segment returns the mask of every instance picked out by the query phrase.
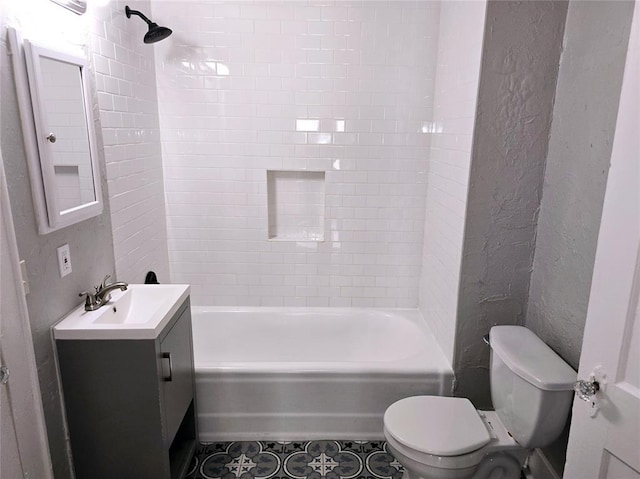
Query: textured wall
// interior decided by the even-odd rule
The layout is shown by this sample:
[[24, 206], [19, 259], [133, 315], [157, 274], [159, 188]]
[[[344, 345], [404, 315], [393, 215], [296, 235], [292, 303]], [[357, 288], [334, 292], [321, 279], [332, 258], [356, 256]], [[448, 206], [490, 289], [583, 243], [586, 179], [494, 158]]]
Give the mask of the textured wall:
[[[191, 2], [186, 10], [181, 2], [154, 2], [153, 17], [173, 27], [174, 35], [155, 47], [166, 185], [169, 249], [172, 281], [191, 283], [194, 304], [255, 305], [417, 307], [422, 247], [428, 149], [430, 139], [438, 25], [438, 3], [427, 2]], [[325, 242], [268, 241], [267, 174], [269, 169], [325, 171]]]
[[161, 282], [169, 282], [169, 272], [162, 161], [153, 46], [142, 42], [147, 27], [138, 17], [126, 18], [124, 11], [126, 5], [150, 15], [150, 1], [112, 1], [101, 7], [92, 5], [87, 14], [91, 16], [91, 49], [99, 101], [99, 112], [103, 130], [108, 187], [111, 209], [116, 271], [119, 280], [135, 283], [143, 283], [147, 271], [154, 270]]
[[540, 208], [537, 237], [526, 324], [564, 357], [574, 368], [578, 366], [600, 221], [613, 140], [633, 6], [633, 2], [574, 2], [570, 3], [566, 29], [564, 51], [561, 60], [542, 200]]
[[433, 120], [433, 130], [427, 178], [427, 193], [425, 211], [425, 226], [419, 304], [421, 312], [433, 331], [448, 359], [453, 360], [457, 303], [470, 163], [485, 20], [486, 1], [457, 1], [441, 3]]
[[[617, 115], [620, 92], [634, 2], [589, 2], [571, 1], [569, 5], [553, 118], [537, 231], [536, 248], [525, 325], [535, 332], [576, 369], [579, 361], [600, 221]], [[544, 452], [556, 469], [562, 472], [568, 437], [564, 436]]]
[[481, 339], [495, 324], [524, 324], [530, 273], [533, 257], [537, 216], [541, 191], [562, 38], [567, 6], [566, 2], [534, 2], [490, 1], [488, 6], [470, 181], [460, 286], [454, 367], [457, 382], [456, 395], [468, 397], [479, 407], [488, 407], [490, 403], [488, 367], [489, 351]]
[[[114, 263], [109, 205], [106, 200], [103, 215], [43, 236], [38, 235], [33, 207], [11, 61], [4, 40], [0, 45], [0, 95], [2, 99], [0, 110], [1, 135], [0, 144], [2, 148], [20, 255], [26, 261], [31, 291], [27, 299], [50, 449], [55, 477], [61, 479], [72, 478], [68, 451], [50, 329], [53, 324], [81, 302], [77, 293], [99, 283], [105, 273], [114, 274]], [[46, 0], [32, 0], [28, 2], [13, 0], [3, 5], [4, 24], [20, 28], [25, 37], [35, 41], [39, 40], [51, 46], [68, 43], [85, 45], [89, 28], [87, 16], [80, 17]], [[70, 244], [73, 272], [64, 278], [59, 278], [56, 248], [65, 243]], [[102, 140], [98, 124], [97, 136], [99, 144]], [[100, 158], [99, 164], [104, 168], [104, 159]], [[103, 193], [107, 184], [103, 181]]]

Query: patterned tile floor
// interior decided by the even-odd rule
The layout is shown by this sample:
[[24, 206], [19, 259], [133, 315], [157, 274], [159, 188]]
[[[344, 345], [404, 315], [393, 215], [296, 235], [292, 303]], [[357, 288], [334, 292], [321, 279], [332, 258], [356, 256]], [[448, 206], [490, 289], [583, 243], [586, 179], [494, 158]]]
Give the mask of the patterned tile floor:
[[300, 441], [284, 442], [270, 441], [207, 443], [200, 446], [190, 467], [187, 479], [324, 479], [401, 479], [403, 472], [402, 467], [387, 450], [385, 441], [327, 441]]

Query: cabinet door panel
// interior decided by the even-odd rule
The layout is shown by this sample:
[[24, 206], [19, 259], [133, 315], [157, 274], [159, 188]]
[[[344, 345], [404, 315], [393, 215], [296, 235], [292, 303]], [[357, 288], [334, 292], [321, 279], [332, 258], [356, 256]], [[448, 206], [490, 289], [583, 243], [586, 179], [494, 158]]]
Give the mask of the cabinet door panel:
[[193, 398], [192, 343], [190, 308], [187, 308], [163, 340], [160, 346], [162, 357], [163, 373], [164, 379], [162, 383], [167, 441], [171, 442]]

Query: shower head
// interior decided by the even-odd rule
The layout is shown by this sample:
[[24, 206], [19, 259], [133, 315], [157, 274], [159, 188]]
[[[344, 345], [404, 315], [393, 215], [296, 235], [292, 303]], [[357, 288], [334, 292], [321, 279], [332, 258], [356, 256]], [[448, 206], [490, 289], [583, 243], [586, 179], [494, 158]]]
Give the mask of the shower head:
[[136, 10], [132, 10], [127, 5], [125, 8], [125, 13], [127, 18], [131, 18], [131, 15], [136, 15], [143, 19], [147, 24], [149, 28], [148, 32], [144, 35], [144, 43], [148, 44], [157, 42], [162, 40], [166, 38], [172, 34], [172, 30], [166, 27], [162, 27], [148, 19], [145, 15], [140, 12]]
[[154, 43], [162, 40], [166, 38], [172, 34], [172, 30], [166, 27], [160, 26], [155, 23], [149, 24], [149, 31], [145, 34], [144, 39], [144, 43]]

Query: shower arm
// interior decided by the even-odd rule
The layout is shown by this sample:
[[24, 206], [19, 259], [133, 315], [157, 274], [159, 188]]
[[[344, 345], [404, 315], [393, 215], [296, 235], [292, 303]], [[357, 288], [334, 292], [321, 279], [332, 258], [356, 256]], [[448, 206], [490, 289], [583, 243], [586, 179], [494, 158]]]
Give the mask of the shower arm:
[[125, 8], [125, 13], [127, 18], [131, 18], [131, 15], [136, 15], [143, 19], [149, 26], [153, 25], [153, 22], [147, 18], [144, 14], [139, 11], [131, 9], [127, 6]]

